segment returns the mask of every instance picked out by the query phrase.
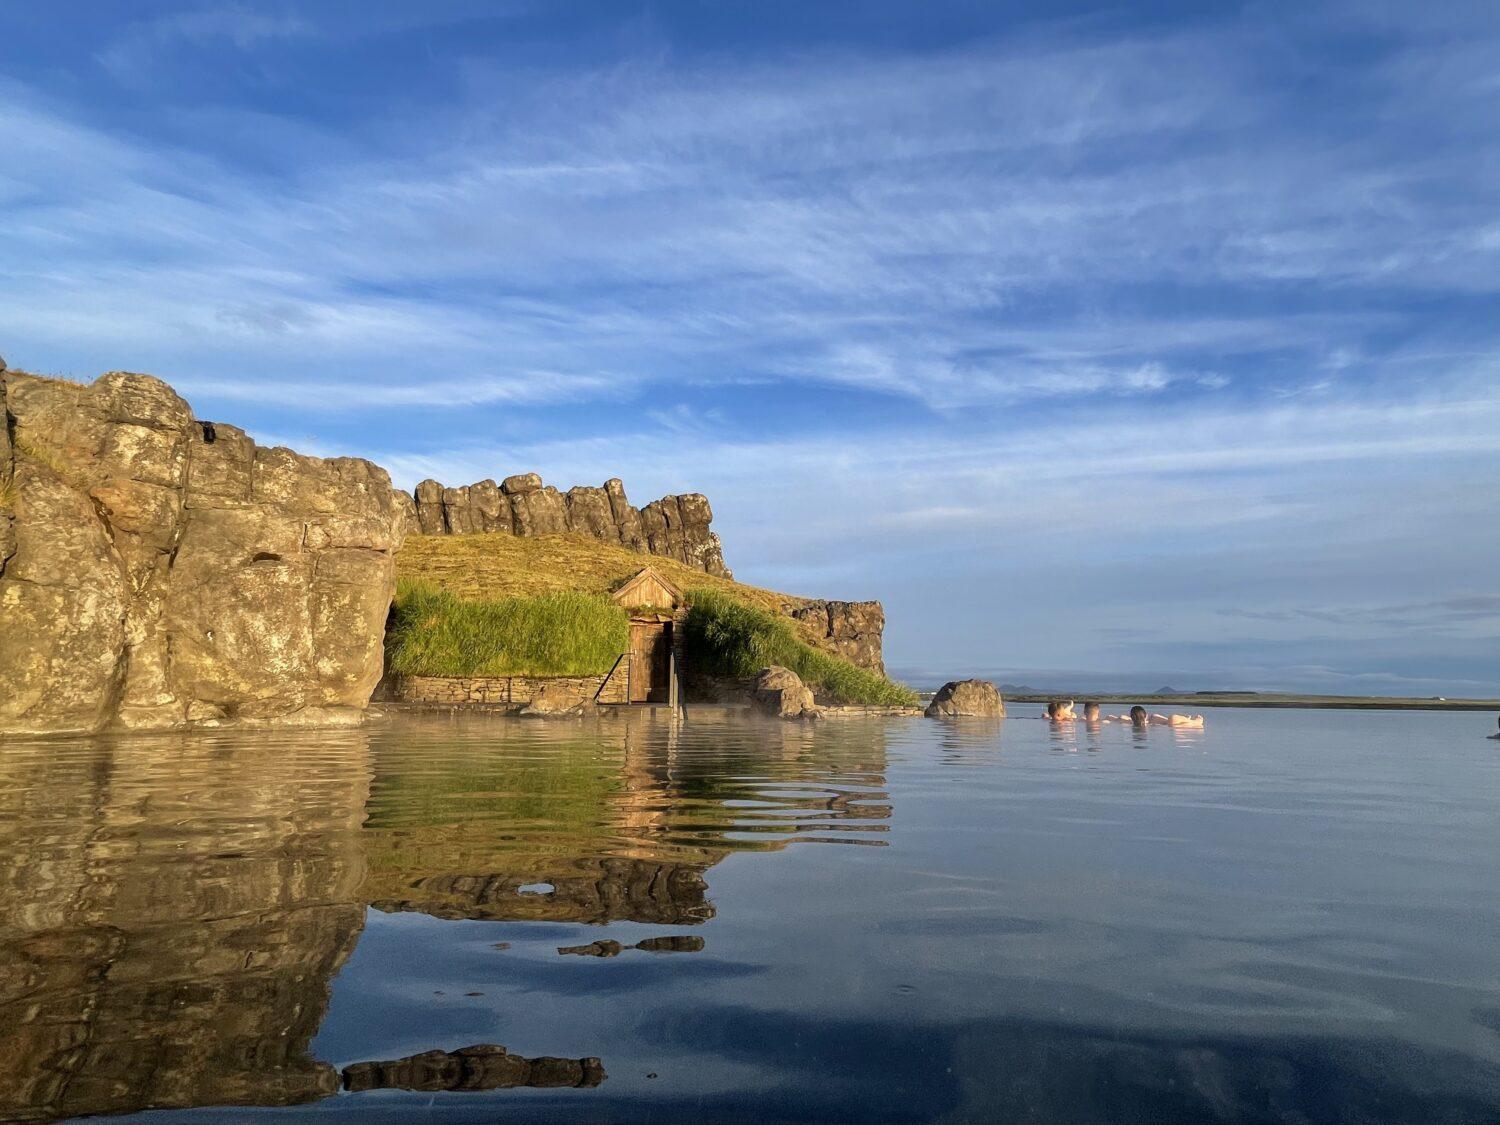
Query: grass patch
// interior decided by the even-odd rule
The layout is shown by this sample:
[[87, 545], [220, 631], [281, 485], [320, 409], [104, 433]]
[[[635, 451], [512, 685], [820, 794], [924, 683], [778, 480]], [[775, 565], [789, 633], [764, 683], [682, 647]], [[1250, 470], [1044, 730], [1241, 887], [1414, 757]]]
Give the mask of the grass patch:
[[568, 533], [526, 537], [501, 533], [432, 536], [410, 534], [396, 557], [398, 577], [420, 581], [470, 599], [529, 597], [560, 590], [607, 595], [648, 564], [681, 590], [698, 587], [732, 593], [737, 599], [773, 611], [802, 604], [806, 600], [713, 576], [671, 559], [639, 553], [618, 545]]
[[387, 634], [388, 667], [397, 674], [433, 676], [603, 675], [629, 646], [629, 622], [624, 611], [601, 596], [569, 591], [554, 591], [531, 597], [511, 597], [494, 600], [466, 600], [426, 582], [400, 579]]
[[838, 702], [893, 706], [915, 706], [918, 698], [909, 688], [808, 645], [799, 637], [791, 621], [742, 602], [721, 592], [699, 587], [690, 591], [685, 640], [691, 668], [712, 675], [737, 678], [752, 677], [768, 665], [780, 665], [797, 673], [816, 693]]

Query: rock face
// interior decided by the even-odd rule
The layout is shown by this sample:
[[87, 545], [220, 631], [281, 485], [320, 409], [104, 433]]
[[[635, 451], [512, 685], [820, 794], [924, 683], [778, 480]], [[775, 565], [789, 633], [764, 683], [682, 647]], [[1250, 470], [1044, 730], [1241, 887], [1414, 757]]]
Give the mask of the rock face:
[[817, 718], [819, 714], [812, 692], [794, 671], [778, 666], [771, 666], [761, 671], [757, 677], [753, 688], [752, 697], [755, 704], [761, 711], [782, 719], [804, 719]]
[[394, 588], [394, 560], [414, 506], [392, 490], [386, 471], [364, 460], [306, 458], [283, 448], [258, 448], [239, 428], [196, 420], [187, 404], [162, 381], [145, 375], [111, 371], [87, 386], [14, 372], [0, 376], [0, 716], [0, 732], [91, 732], [110, 727], [157, 729], [235, 721], [325, 723], [351, 721], [364, 708], [381, 673], [384, 623]]
[[721, 540], [711, 529], [712, 511], [707, 499], [699, 494], [669, 495], [638, 509], [629, 502], [620, 479], [610, 479], [601, 487], [574, 487], [563, 493], [544, 483], [536, 473], [511, 475], [498, 484], [489, 479], [458, 488], [445, 487], [433, 479], [420, 482], [414, 493], [415, 525], [422, 535], [500, 533], [528, 536], [563, 533], [586, 536], [640, 552], [670, 558], [715, 576], [733, 577], [724, 563]]
[[999, 691], [992, 682], [974, 679], [947, 683], [939, 690], [925, 712], [927, 717], [953, 717], [966, 716], [1003, 717], [1005, 713], [1004, 703]]
[[882, 653], [882, 639], [885, 620], [882, 604], [878, 601], [819, 601], [807, 602], [791, 611], [793, 617], [811, 628], [818, 638], [817, 647], [833, 653], [860, 667], [885, 676]]

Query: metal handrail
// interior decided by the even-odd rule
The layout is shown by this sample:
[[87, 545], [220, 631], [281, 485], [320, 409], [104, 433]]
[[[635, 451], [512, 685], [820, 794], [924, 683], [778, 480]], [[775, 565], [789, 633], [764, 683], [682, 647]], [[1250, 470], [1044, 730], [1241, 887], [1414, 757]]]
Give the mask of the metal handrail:
[[624, 652], [619, 655], [597, 690], [593, 699], [597, 703], [617, 671], [622, 660], [627, 662], [626, 673], [626, 703], [630, 702], [631, 675], [633, 668], [633, 652]]

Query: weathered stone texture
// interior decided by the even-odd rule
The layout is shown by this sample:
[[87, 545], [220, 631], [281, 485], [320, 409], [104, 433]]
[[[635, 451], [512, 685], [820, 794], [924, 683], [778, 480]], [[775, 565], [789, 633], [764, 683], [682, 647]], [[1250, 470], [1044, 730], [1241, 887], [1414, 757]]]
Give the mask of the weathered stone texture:
[[947, 683], [937, 692], [925, 713], [929, 717], [1003, 717], [1005, 713], [1004, 703], [999, 691], [992, 682], [975, 679]]
[[724, 562], [721, 540], [711, 529], [712, 511], [707, 498], [699, 494], [666, 496], [639, 509], [630, 503], [619, 478], [610, 479], [601, 487], [576, 486], [563, 494], [533, 473], [509, 475], [497, 487], [491, 479], [459, 488], [446, 488], [434, 480], [423, 481], [415, 490], [413, 505], [417, 529], [425, 535], [507, 532], [522, 536], [568, 533], [594, 538], [644, 553], [670, 558], [710, 574], [732, 577]]
[[159, 379], [125, 372], [110, 372], [87, 386], [9, 371], [0, 377], [5, 436], [0, 461], [0, 732], [89, 732], [112, 726], [149, 729], [238, 720], [317, 723], [348, 721], [362, 709], [380, 675], [384, 621], [394, 588], [394, 557], [413, 513], [378, 466], [353, 458], [316, 459], [281, 448], [261, 449], [236, 427], [196, 421], [188, 405]]
[[884, 675], [882, 639], [885, 620], [882, 604], [877, 601], [850, 602], [817, 600], [805, 603], [793, 609], [790, 614], [808, 628], [817, 647], [838, 655], [858, 666]]
[[795, 672], [781, 666], [771, 666], [759, 672], [752, 690], [752, 700], [756, 707], [768, 714], [781, 719], [808, 719], [820, 717], [812, 692]]

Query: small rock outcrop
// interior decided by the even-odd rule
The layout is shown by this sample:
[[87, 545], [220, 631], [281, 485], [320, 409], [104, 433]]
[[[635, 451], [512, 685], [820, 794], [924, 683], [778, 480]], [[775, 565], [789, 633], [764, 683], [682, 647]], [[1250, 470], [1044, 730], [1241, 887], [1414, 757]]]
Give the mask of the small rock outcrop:
[[499, 533], [526, 536], [566, 533], [590, 537], [635, 551], [673, 559], [712, 575], [733, 577], [724, 563], [721, 540], [711, 529], [712, 511], [707, 499], [699, 494], [669, 495], [638, 509], [630, 503], [620, 479], [610, 479], [601, 487], [576, 486], [565, 493], [545, 483], [535, 472], [509, 476], [499, 483], [489, 479], [461, 487], [445, 487], [433, 479], [419, 483], [412, 498], [416, 529], [425, 535]]
[[885, 675], [882, 653], [882, 639], [885, 620], [882, 604], [878, 601], [861, 601], [857, 602], [816, 600], [805, 603], [791, 610], [791, 616], [809, 628], [816, 638], [815, 646], [833, 653], [862, 668]]
[[948, 682], [938, 691], [925, 711], [926, 717], [1004, 717], [1005, 709], [1001, 694], [992, 682], [975, 679]]
[[780, 666], [771, 666], [761, 671], [756, 678], [752, 692], [752, 698], [757, 708], [769, 715], [783, 719], [806, 719], [817, 718], [820, 714], [812, 692], [794, 671]]
[[305, 457], [283, 448], [261, 448], [235, 426], [199, 421], [171, 387], [152, 376], [112, 371], [85, 385], [12, 371], [0, 373], [0, 709], [0, 733], [92, 732], [110, 727], [157, 729], [238, 721], [324, 724], [357, 719], [380, 676], [385, 618], [394, 592], [394, 555], [407, 531], [409, 507], [391, 487], [386, 471], [362, 459]]

